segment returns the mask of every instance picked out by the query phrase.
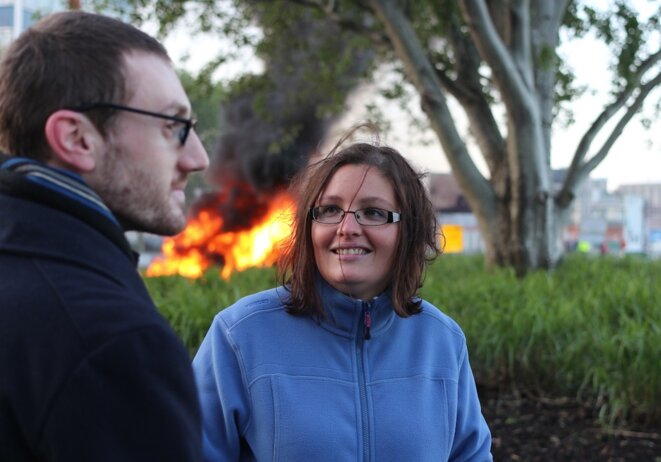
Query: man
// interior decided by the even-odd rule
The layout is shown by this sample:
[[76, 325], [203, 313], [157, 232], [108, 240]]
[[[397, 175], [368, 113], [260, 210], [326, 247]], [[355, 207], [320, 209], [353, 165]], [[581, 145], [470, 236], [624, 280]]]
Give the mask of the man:
[[188, 353], [153, 305], [136, 268], [136, 258], [125, 239], [124, 230], [137, 230], [169, 235], [184, 229], [184, 191], [189, 173], [208, 167], [208, 157], [194, 129], [190, 103], [162, 45], [134, 27], [103, 16], [77, 12], [51, 14], [22, 34], [7, 50], [0, 65], [0, 148], [9, 155], [0, 155], [0, 461], [201, 461], [201, 437], [199, 409]]

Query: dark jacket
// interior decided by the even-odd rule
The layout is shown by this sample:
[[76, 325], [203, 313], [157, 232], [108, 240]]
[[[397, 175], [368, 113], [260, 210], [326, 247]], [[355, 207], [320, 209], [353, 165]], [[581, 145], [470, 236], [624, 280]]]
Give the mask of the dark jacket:
[[155, 308], [136, 268], [136, 261], [120, 227], [109, 218], [65, 195], [57, 194], [25, 179], [18, 174], [0, 168], [0, 461], [31, 461], [201, 461], [201, 436], [199, 409], [188, 353], [167, 323]]

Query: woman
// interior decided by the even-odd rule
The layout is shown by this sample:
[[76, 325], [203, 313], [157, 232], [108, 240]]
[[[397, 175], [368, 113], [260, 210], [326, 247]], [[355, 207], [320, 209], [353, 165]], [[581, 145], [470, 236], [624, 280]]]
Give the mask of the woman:
[[216, 317], [193, 362], [203, 411], [205, 455], [207, 461], [393, 461], [490, 460], [490, 433], [481, 413], [463, 334], [457, 324], [432, 305], [416, 297], [428, 259], [437, 256], [435, 217], [421, 180], [401, 155], [391, 148], [359, 143], [338, 151], [337, 146], [328, 157], [300, 174], [294, 183], [298, 198], [293, 232], [279, 265], [283, 286], [243, 298]]

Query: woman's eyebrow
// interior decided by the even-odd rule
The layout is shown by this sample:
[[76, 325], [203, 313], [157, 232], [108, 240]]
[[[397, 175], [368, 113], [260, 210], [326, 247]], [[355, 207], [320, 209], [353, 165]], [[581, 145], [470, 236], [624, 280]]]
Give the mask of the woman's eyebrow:
[[[359, 208], [369, 207], [371, 206], [381, 208], [387, 208], [391, 209], [396, 208], [394, 204], [392, 204], [380, 197], [376, 196], [368, 196], [352, 200], [351, 203]], [[323, 203], [326, 204], [331, 203], [336, 206], [338, 202], [342, 202], [346, 199], [336, 195], [329, 195], [327, 196], [321, 196], [319, 199], [319, 203]]]

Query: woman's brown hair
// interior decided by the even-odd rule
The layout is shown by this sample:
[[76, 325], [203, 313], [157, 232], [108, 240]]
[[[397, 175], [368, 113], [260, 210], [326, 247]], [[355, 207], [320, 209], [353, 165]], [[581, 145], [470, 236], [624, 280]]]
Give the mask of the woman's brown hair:
[[440, 254], [437, 245], [437, 223], [434, 211], [422, 181], [422, 175], [416, 172], [398, 151], [390, 147], [367, 143], [354, 143], [345, 148], [339, 149], [344, 142], [357, 130], [365, 126], [358, 126], [345, 135], [323, 160], [309, 165], [295, 176], [290, 188], [297, 201], [292, 233], [285, 244], [278, 263], [279, 277], [290, 292], [288, 307], [290, 314], [307, 315], [324, 318], [323, 307], [316, 290], [316, 279], [320, 277], [316, 265], [311, 236], [311, 220], [310, 211], [337, 170], [346, 165], [367, 165], [375, 168], [392, 184], [401, 212], [400, 232], [398, 238], [397, 249], [394, 259], [391, 286], [393, 304], [398, 316], [407, 317], [420, 311], [420, 301], [417, 297], [417, 291], [422, 285], [426, 264]]

